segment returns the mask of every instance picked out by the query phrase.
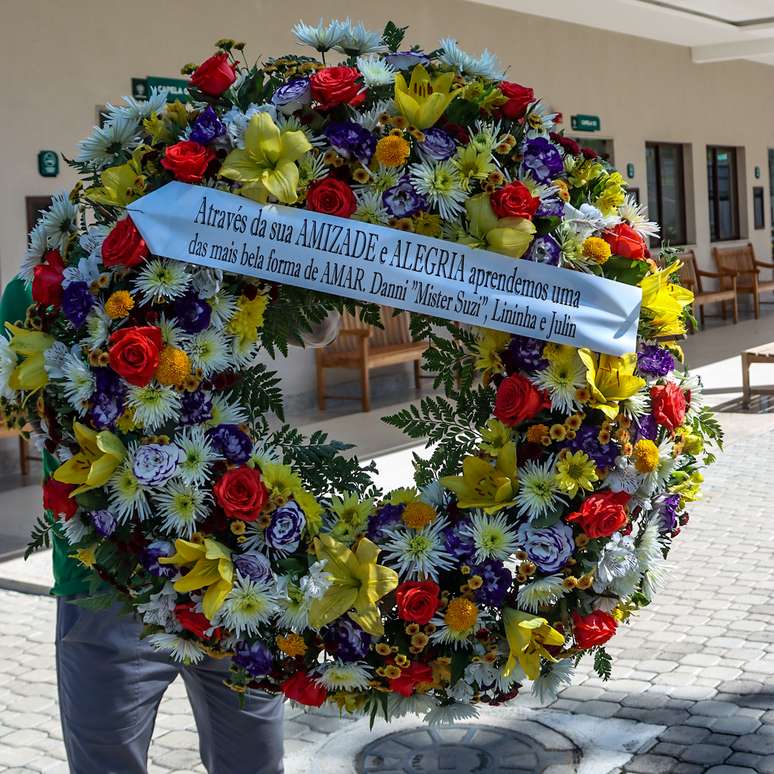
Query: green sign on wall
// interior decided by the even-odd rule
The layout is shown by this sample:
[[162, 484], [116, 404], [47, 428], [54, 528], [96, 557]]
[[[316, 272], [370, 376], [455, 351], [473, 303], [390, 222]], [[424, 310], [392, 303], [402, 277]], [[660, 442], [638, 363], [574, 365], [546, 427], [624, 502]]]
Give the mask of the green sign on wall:
[[571, 116], [571, 127], [573, 131], [599, 131], [601, 127], [600, 117], [592, 115], [579, 114]]
[[132, 78], [131, 82], [132, 90], [132, 96], [136, 99], [147, 99], [150, 94], [151, 88], [155, 87], [160, 88], [165, 88], [169, 90], [168, 101], [173, 101], [178, 100], [184, 102], [191, 100], [188, 91], [188, 81], [185, 79], [154, 76], [148, 76], [145, 78]]
[[38, 154], [38, 166], [39, 174], [44, 177], [56, 177], [59, 172], [59, 158], [57, 152], [52, 150], [41, 150]]

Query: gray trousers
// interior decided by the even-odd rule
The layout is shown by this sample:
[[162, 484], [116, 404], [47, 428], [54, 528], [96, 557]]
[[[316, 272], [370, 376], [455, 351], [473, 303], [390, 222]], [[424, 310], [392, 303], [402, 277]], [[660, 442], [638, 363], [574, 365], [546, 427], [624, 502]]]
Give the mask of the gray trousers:
[[282, 698], [256, 693], [246, 696], [244, 706], [240, 708], [239, 697], [222, 683], [228, 672], [228, 660], [207, 659], [194, 667], [177, 664], [139, 638], [140, 626], [129, 617], [110, 611], [87, 611], [60, 598], [57, 605], [56, 651], [59, 699], [65, 747], [72, 774], [146, 774], [148, 751], [160, 702], [166, 689], [179, 674], [183, 677], [199, 734], [199, 753], [209, 774], [283, 774]]

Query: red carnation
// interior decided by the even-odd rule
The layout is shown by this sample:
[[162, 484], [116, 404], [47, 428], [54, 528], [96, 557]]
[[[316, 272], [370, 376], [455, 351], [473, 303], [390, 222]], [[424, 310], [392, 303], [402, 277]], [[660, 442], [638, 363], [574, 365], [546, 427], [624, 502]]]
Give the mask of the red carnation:
[[400, 676], [389, 681], [389, 686], [391, 690], [405, 697], [410, 697], [419, 684], [430, 684], [433, 680], [433, 673], [432, 669], [429, 665], [418, 662], [412, 662], [409, 667], [402, 670]]
[[573, 612], [573, 630], [576, 643], [581, 649], [589, 649], [603, 644], [612, 638], [617, 628], [617, 620], [603, 610], [598, 610], [582, 617], [577, 612]]
[[565, 151], [571, 155], [578, 156], [581, 152], [581, 146], [574, 140], [566, 136], [555, 132], [551, 132], [550, 135], [551, 140], [562, 147]]
[[396, 599], [399, 617], [405, 621], [425, 625], [429, 622], [440, 606], [440, 588], [434, 581], [407, 581], [399, 585], [396, 591]]
[[497, 391], [494, 413], [495, 417], [504, 424], [511, 427], [516, 426], [532, 418], [545, 407], [545, 395], [540, 391], [524, 376], [520, 374], [512, 374], [502, 381]]
[[162, 347], [162, 337], [161, 330], [155, 326], [135, 326], [119, 329], [110, 336], [108, 352], [110, 367], [131, 384], [140, 387], [146, 386], [151, 380], [159, 364], [159, 358]]
[[318, 102], [320, 110], [329, 110], [342, 104], [356, 106], [363, 102], [366, 95], [357, 68], [344, 66], [326, 67], [314, 73], [310, 78], [310, 86], [313, 99]]
[[128, 267], [136, 266], [143, 262], [148, 256], [148, 247], [129, 215], [117, 222], [102, 244], [102, 262], [107, 267], [123, 266]]
[[490, 198], [492, 209], [498, 218], [514, 217], [530, 219], [534, 216], [540, 204], [540, 197], [534, 197], [526, 186], [522, 182], [514, 181], [494, 192]]
[[75, 485], [63, 483], [50, 477], [43, 485], [43, 505], [44, 509], [51, 512], [55, 518], [64, 518], [65, 521], [74, 516], [78, 508], [78, 504], [74, 498], [70, 497], [71, 493], [76, 489]]
[[60, 306], [62, 297], [62, 284], [64, 272], [64, 264], [61, 254], [56, 250], [51, 250], [42, 257], [44, 262], [35, 266], [33, 272], [32, 297], [35, 302], [45, 305]]
[[682, 425], [685, 419], [687, 404], [685, 394], [675, 382], [668, 382], [664, 385], [657, 385], [651, 388], [650, 392], [651, 400], [651, 411], [656, 422], [671, 431]]
[[615, 255], [630, 259], [643, 260], [647, 257], [648, 252], [643, 237], [630, 226], [624, 223], [622, 223], [610, 230], [604, 232], [603, 237], [609, 244], [612, 252]]
[[286, 698], [293, 700], [303, 705], [317, 707], [321, 706], [327, 698], [327, 689], [303, 672], [298, 672], [283, 683], [281, 688]]
[[316, 212], [348, 218], [357, 210], [357, 202], [351, 188], [343, 181], [336, 178], [327, 177], [312, 183], [309, 187], [306, 199], [307, 208]]
[[525, 114], [528, 107], [534, 100], [534, 92], [532, 88], [527, 87], [511, 82], [504, 81], [499, 84], [499, 88], [508, 101], [501, 108], [502, 114], [507, 118], [514, 120], [520, 118]]
[[230, 62], [227, 53], [218, 53], [208, 58], [195, 70], [190, 79], [190, 85], [207, 95], [216, 97], [222, 95], [236, 80], [235, 66]]
[[592, 539], [610, 536], [624, 526], [628, 520], [626, 506], [630, 499], [630, 495], [624, 492], [607, 492], [591, 494], [582, 504], [580, 510], [566, 516], [566, 522], [576, 522], [587, 536]]
[[168, 147], [160, 164], [173, 173], [176, 179], [188, 183], [200, 183], [210, 163], [215, 156], [215, 151], [211, 148], [191, 140], [185, 140]]
[[228, 470], [213, 487], [215, 498], [227, 517], [244, 521], [255, 521], [268, 502], [268, 491], [263, 483], [260, 472], [256, 469], [244, 466]]

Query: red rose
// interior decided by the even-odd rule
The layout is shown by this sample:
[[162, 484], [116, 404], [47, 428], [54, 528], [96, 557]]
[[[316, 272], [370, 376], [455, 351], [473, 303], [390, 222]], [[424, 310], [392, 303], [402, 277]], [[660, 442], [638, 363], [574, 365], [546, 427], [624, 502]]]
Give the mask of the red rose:
[[490, 200], [492, 208], [498, 218], [514, 217], [532, 219], [540, 204], [540, 198], [532, 196], [529, 190], [523, 183], [516, 181], [501, 188], [491, 195]]
[[268, 500], [268, 493], [259, 471], [253, 468], [242, 466], [227, 471], [214, 486], [213, 490], [217, 501], [225, 513], [227, 517], [247, 521], [256, 521]]
[[344, 66], [326, 67], [314, 73], [310, 78], [311, 93], [314, 100], [318, 101], [320, 110], [329, 110], [341, 104], [356, 106], [363, 102], [365, 98], [365, 92], [359, 79], [360, 73], [356, 68]]
[[585, 534], [591, 539], [609, 536], [620, 529], [627, 523], [628, 517], [625, 507], [630, 499], [630, 495], [624, 492], [600, 492], [590, 495], [582, 504], [580, 510], [568, 515], [565, 519], [569, 522], [577, 522]]
[[405, 582], [399, 585], [396, 591], [396, 597], [399, 616], [402, 620], [423, 625], [428, 623], [440, 606], [440, 588], [434, 581], [421, 581], [417, 582]]
[[527, 378], [520, 374], [514, 374], [505, 378], [501, 383], [497, 391], [494, 413], [495, 417], [507, 426], [513, 427], [535, 416], [545, 405], [545, 396]]
[[212, 56], [206, 60], [195, 70], [190, 79], [190, 86], [194, 87], [205, 94], [216, 97], [222, 95], [236, 80], [235, 66], [229, 62], [227, 53], [220, 53]]
[[64, 272], [64, 262], [58, 250], [51, 250], [43, 256], [43, 262], [34, 267], [32, 287], [32, 297], [35, 302], [45, 305], [60, 306], [62, 296], [62, 284]]
[[685, 418], [687, 403], [685, 395], [678, 385], [674, 382], [669, 382], [664, 385], [653, 386], [650, 391], [651, 401], [651, 411], [657, 423], [672, 431], [683, 423]]
[[108, 351], [110, 366], [130, 384], [141, 387], [147, 385], [152, 378], [159, 364], [159, 356], [162, 346], [162, 337], [161, 330], [155, 326], [136, 326], [120, 329], [112, 334], [109, 341], [110, 346]]
[[511, 82], [504, 81], [499, 84], [499, 88], [508, 101], [501, 108], [502, 114], [507, 118], [513, 120], [522, 117], [525, 113], [530, 103], [534, 101], [534, 92], [532, 88], [522, 86]]
[[163, 166], [174, 174], [175, 178], [183, 182], [192, 183], [201, 182], [207, 168], [215, 155], [214, 149], [191, 140], [185, 140], [168, 147], [161, 162]]
[[423, 683], [428, 684], [433, 682], [433, 674], [432, 669], [429, 665], [417, 662], [412, 662], [409, 667], [403, 669], [400, 676], [389, 681], [389, 686], [391, 690], [400, 694], [405, 697], [410, 697], [418, 685]]
[[577, 645], [585, 650], [603, 644], [612, 638], [617, 628], [617, 620], [607, 613], [601, 610], [597, 610], [585, 616], [580, 616], [577, 612], [573, 612], [574, 634]]
[[55, 518], [63, 517], [65, 521], [74, 516], [78, 508], [78, 504], [74, 498], [69, 495], [76, 489], [76, 485], [62, 483], [50, 477], [43, 485], [43, 505], [44, 509], [51, 512]]
[[117, 222], [102, 244], [102, 262], [107, 267], [122, 266], [131, 267], [136, 266], [143, 262], [148, 256], [148, 247], [129, 215]]
[[308, 706], [318, 707], [322, 705], [327, 698], [327, 689], [303, 672], [298, 672], [284, 682], [281, 686], [282, 691], [287, 698]]
[[646, 256], [647, 250], [644, 240], [631, 226], [621, 223], [611, 230], [604, 232], [603, 237], [608, 243], [613, 254], [626, 258], [639, 260], [643, 260]]
[[349, 185], [336, 178], [325, 178], [312, 183], [309, 187], [306, 200], [308, 209], [322, 213], [347, 218], [353, 214], [357, 207], [356, 199]]
[[[206, 632], [213, 627], [205, 615], [194, 610], [194, 603], [180, 603], [175, 606], [175, 615], [178, 621], [185, 630], [195, 634], [198, 638], [203, 639], [207, 638]], [[222, 634], [219, 627], [212, 632], [212, 638], [216, 639]]]

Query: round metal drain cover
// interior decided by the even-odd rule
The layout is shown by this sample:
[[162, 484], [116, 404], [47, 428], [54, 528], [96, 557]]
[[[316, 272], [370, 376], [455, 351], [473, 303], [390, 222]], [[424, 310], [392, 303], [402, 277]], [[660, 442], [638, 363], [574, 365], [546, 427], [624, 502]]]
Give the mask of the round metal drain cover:
[[522, 733], [492, 726], [459, 724], [447, 727], [425, 727], [396, 732], [380, 738], [367, 745], [358, 756], [357, 771], [361, 774], [503, 774], [538, 774], [551, 766], [557, 766], [552, 771], [575, 771], [578, 758], [575, 750], [548, 750], [538, 741]]

